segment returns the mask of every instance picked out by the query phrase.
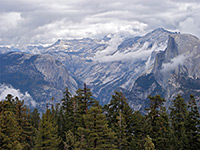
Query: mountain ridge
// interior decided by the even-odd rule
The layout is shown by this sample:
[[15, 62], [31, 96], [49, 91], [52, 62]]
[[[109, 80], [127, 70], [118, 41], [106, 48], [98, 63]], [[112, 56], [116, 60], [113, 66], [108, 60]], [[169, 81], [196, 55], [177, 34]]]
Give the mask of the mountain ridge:
[[76, 89], [78, 88], [79, 84], [75, 78], [71, 76], [67, 69], [65, 65], [63, 65], [60, 61], [49, 55], [45, 54], [46, 55], [34, 54], [28, 54], [20, 52], [12, 52], [4, 54], [0, 54], [0, 63], [1, 61], [0, 70], [1, 70], [0, 77], [0, 84], [10, 85], [16, 89], [20, 89], [24, 93], [28, 92], [37, 103], [41, 109], [45, 108], [46, 102], [50, 101], [53, 96], [58, 100], [62, 98], [65, 86], [69, 88], [70, 92], [74, 94]]
[[[45, 70], [48, 66], [56, 72], [59, 72], [55, 69], [60, 65], [64, 67], [67, 70], [59, 73], [64, 80], [66, 71], [76, 85], [71, 91], [75, 92], [75, 87], [81, 87], [81, 84], [84, 82], [90, 87], [94, 96], [102, 105], [107, 104], [110, 100], [114, 90], [120, 90], [124, 92], [130, 104], [134, 110], [144, 110], [144, 108], [148, 106], [148, 101], [147, 96], [151, 94], [159, 94], [168, 99], [173, 99], [173, 92], [177, 94], [182, 92], [176, 91], [177, 87], [170, 84], [176, 84], [183, 89], [188, 85], [195, 87], [199, 85], [196, 81], [200, 78], [200, 74], [198, 70], [199, 66], [199, 56], [200, 52], [199, 39], [193, 35], [183, 34], [168, 31], [162, 28], [159, 28], [143, 36], [126, 38], [116, 35], [112, 35], [99, 40], [87, 38], [72, 40], [59, 40], [53, 44], [47, 47], [30, 47], [25, 51], [36, 57], [35, 52], [44, 59], [38, 59], [36, 66], [38, 71], [44, 75]], [[45, 79], [50, 82], [54, 86], [51, 80], [55, 80], [59, 87], [66, 85], [59, 83], [59, 77], [56, 77], [57, 74], [52, 72], [50, 76], [46, 75]], [[48, 57], [58, 60], [57, 65], [54, 61], [55, 68], [51, 68], [51, 64], [48, 60]], [[180, 67], [185, 63], [184, 61], [188, 62], [186, 66]], [[45, 65], [45, 59], [49, 64]], [[184, 81], [184, 85], [178, 83]], [[197, 90], [195, 95], [199, 95]], [[166, 86], [167, 92], [164, 90]], [[47, 56], [46, 58], [41, 56]], [[181, 75], [179, 80], [179, 74]]]

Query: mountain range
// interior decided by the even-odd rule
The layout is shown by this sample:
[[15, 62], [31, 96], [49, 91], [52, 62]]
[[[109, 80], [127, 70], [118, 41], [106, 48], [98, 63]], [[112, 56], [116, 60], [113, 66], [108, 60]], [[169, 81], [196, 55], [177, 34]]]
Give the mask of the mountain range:
[[107, 104], [110, 100], [114, 90], [122, 91], [133, 109], [143, 111], [145, 107], [148, 107], [148, 95], [154, 95], [159, 94], [167, 100], [166, 104], [167, 108], [171, 105], [171, 101], [177, 94], [181, 94], [187, 101], [191, 93], [196, 96], [198, 106], [200, 106], [200, 40], [196, 37], [192, 35], [168, 31], [162, 28], [159, 28], [143, 36], [131, 37], [123, 37], [116, 34], [110, 34], [101, 39], [93, 39], [89, 38], [69, 40], [60, 39], [53, 44], [47, 47], [41, 46], [29, 46], [20, 50], [15, 48], [1, 47], [0, 50], [0, 83], [6, 85], [12, 85], [13, 88], [19, 89], [23, 93], [28, 92], [38, 104], [38, 107], [43, 107], [46, 102], [53, 96], [56, 103], [63, 97], [62, 93], [65, 87], [69, 88], [71, 93], [75, 94], [76, 89], [83, 86], [84, 82], [90, 88], [94, 96], [102, 105]]

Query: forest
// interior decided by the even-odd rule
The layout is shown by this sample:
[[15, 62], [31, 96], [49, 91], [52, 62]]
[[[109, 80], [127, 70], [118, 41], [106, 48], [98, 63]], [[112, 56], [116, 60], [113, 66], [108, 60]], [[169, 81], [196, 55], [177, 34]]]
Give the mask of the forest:
[[109, 104], [102, 106], [93, 98], [90, 90], [85, 85], [83, 89], [78, 89], [75, 95], [72, 96], [67, 87], [59, 104], [46, 105], [46, 110], [44, 113], [40, 114], [37, 108], [30, 110], [28, 106], [24, 105], [24, 101], [12, 96], [11, 93], [3, 100], [0, 101], [0, 149], [3, 150], [200, 150], [200, 116], [194, 96], [190, 95], [190, 99], [185, 102], [181, 95], [177, 95], [168, 111], [163, 104], [167, 101], [159, 95], [153, 96], [149, 96], [149, 108], [146, 109], [147, 114], [143, 115], [138, 111], [134, 112], [128, 104], [128, 101], [121, 92], [115, 92], [111, 99]]

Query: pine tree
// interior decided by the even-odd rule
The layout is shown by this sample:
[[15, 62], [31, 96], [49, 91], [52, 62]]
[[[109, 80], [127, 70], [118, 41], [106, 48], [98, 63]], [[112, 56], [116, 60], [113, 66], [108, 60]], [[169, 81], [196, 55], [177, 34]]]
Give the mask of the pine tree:
[[131, 146], [133, 146], [129, 149], [133, 148], [131, 149], [139, 150], [143, 149], [144, 143], [144, 124], [145, 120], [143, 119], [145, 119], [143, 115], [138, 111], [136, 111], [135, 113], [134, 111], [133, 117], [133, 121], [132, 119], [133, 124], [132, 127], [134, 135], [134, 139]]
[[39, 130], [37, 136], [35, 149], [38, 150], [57, 150], [59, 145], [61, 141], [60, 137], [58, 135], [58, 128], [51, 112], [50, 109], [47, 109], [45, 113], [42, 116], [42, 118], [39, 125]]
[[80, 137], [79, 148], [86, 149], [91, 149], [100, 150], [104, 149], [109, 150], [113, 150], [117, 148], [114, 145], [115, 133], [110, 130], [112, 129], [108, 128], [108, 126], [107, 121], [105, 116], [103, 113], [101, 106], [100, 106], [97, 101], [96, 104], [89, 109], [87, 114], [84, 115], [84, 120], [86, 127], [84, 128], [80, 127], [79, 130], [81, 136]]
[[73, 147], [74, 147], [75, 150], [82, 150], [89, 149], [87, 144], [88, 144], [87, 138], [89, 137], [87, 137], [88, 133], [88, 129], [86, 129], [82, 127], [78, 127], [77, 132], [76, 139]]
[[188, 142], [187, 138], [185, 124], [186, 126], [186, 118], [188, 111], [187, 113], [186, 103], [185, 103], [183, 98], [179, 95], [173, 100], [173, 106], [172, 104], [170, 115], [172, 130], [172, 144], [174, 149], [177, 150], [175, 149], [183, 150], [188, 149]]
[[58, 124], [59, 134], [63, 140], [63, 142], [66, 138], [66, 134], [65, 133], [72, 128], [73, 124], [73, 101], [71, 95], [71, 94], [68, 89], [69, 88], [66, 88], [64, 94], [62, 101], [61, 99], [61, 103], [60, 112], [58, 113], [57, 122]]
[[40, 115], [37, 108], [35, 108], [30, 114], [30, 118], [32, 129], [33, 130], [32, 133], [32, 144], [31, 142], [32, 146], [33, 147], [34, 147], [36, 139], [36, 137], [39, 127], [40, 119]]
[[79, 104], [78, 103], [79, 107], [78, 105], [79, 109], [79, 113], [83, 114], [87, 114], [89, 107], [91, 107], [94, 103], [94, 99], [92, 98], [92, 94], [90, 90], [90, 89], [87, 88], [85, 82], [84, 85], [84, 89], [78, 89], [76, 93], [77, 95], [74, 97], [78, 100]]
[[109, 104], [104, 106], [105, 113], [109, 123], [109, 127], [115, 132], [117, 137], [116, 142], [117, 146], [118, 144], [118, 149], [127, 149], [132, 147], [131, 142], [132, 144], [134, 139], [133, 136], [134, 133], [133, 128], [133, 112], [131, 108], [129, 106], [126, 99], [121, 92], [116, 92], [115, 90], [115, 95], [112, 95], [112, 98]]
[[123, 116], [121, 112], [119, 112], [119, 116], [117, 116], [116, 120], [117, 118], [117, 121], [115, 126], [115, 130], [113, 131], [115, 131], [118, 138], [117, 141], [118, 149], [128, 149], [128, 133], [126, 129], [127, 125], [126, 124], [125, 118]]
[[[71, 98], [71, 94], [68, 89], [68, 88], [65, 89], [64, 96], [62, 100], [61, 101], [61, 105], [59, 110], [58, 108], [58, 112], [56, 118], [56, 119], [58, 126], [59, 135], [60, 135], [63, 141], [60, 145], [61, 150], [62, 149], [67, 146], [69, 149], [73, 149], [75, 145], [67, 144], [70, 141], [71, 141], [71, 143], [76, 143], [76, 141], [80, 138], [78, 132], [78, 128], [81, 127], [85, 127], [83, 116], [83, 115], [87, 113], [90, 106], [91, 107], [93, 105], [94, 101], [92, 97], [92, 93], [89, 91], [91, 90], [86, 87], [86, 84], [84, 84], [84, 89], [80, 89], [80, 88], [76, 91], [76, 95], [72, 97]], [[73, 142], [70, 140], [67, 139], [66, 135], [71, 135], [69, 136], [73, 137]], [[71, 134], [66, 134], [68, 133], [73, 133]]]
[[147, 137], [145, 139], [145, 145], [144, 143], [145, 150], [154, 150], [155, 149], [154, 142], [153, 144], [152, 140], [148, 134]]
[[56, 108], [54, 114], [54, 118], [58, 127], [58, 136], [61, 137], [61, 141], [59, 147], [59, 149], [64, 149], [64, 142], [66, 137], [65, 132], [67, 131], [66, 128], [66, 127], [69, 123], [69, 121], [65, 117], [62, 107], [61, 109], [58, 103], [56, 106]]
[[150, 108], [145, 110], [147, 110], [150, 112], [146, 115], [145, 124], [145, 128], [146, 135], [150, 135], [152, 138], [156, 149], [159, 150], [169, 149], [170, 143], [169, 141], [170, 137], [170, 128], [168, 115], [167, 115], [165, 107], [163, 105], [165, 101], [165, 99], [163, 99], [158, 95], [154, 96], [149, 96], [150, 102]]
[[72, 150], [74, 148], [75, 144], [74, 138], [75, 139], [73, 132], [71, 130], [67, 130], [69, 131], [65, 132], [66, 136], [66, 138], [64, 142], [64, 150]]
[[0, 104], [0, 149], [3, 150], [18, 150], [21, 146], [21, 144], [19, 140], [20, 134], [19, 126], [18, 125], [15, 115], [10, 109], [12, 104], [8, 101], [1, 101]]
[[188, 140], [189, 145], [188, 150], [196, 150], [200, 149], [200, 117], [196, 103], [195, 98], [192, 94], [190, 97], [190, 98], [189, 102], [188, 107], [189, 112], [186, 119], [186, 133]]
[[160, 118], [159, 116], [158, 126], [160, 126], [160, 128], [157, 134], [156, 140], [155, 140], [157, 145], [154, 147], [158, 150], [162, 150], [166, 149], [167, 150], [169, 149], [171, 145], [170, 144], [170, 138], [172, 133], [170, 125], [169, 116], [166, 111], [166, 109], [164, 106], [162, 109], [161, 107]]
[[31, 117], [31, 121], [33, 128], [35, 128], [37, 131], [39, 127], [40, 118], [40, 115], [37, 108], [35, 108], [31, 114], [30, 119]]
[[30, 112], [26, 106], [24, 105], [24, 101], [19, 100], [16, 96], [15, 103], [16, 101], [16, 107], [15, 111], [16, 115], [16, 119], [20, 128], [20, 135], [19, 139], [22, 147], [23, 147], [23, 150], [30, 149], [33, 144], [33, 127], [31, 123]]
[[[86, 84], [84, 84], [84, 89], [80, 89], [80, 88], [76, 91], [76, 95], [70, 100], [72, 100], [73, 112], [73, 117], [71, 119], [73, 124], [73, 128], [71, 129], [74, 135], [75, 139], [75, 141], [79, 140], [80, 138], [83, 139], [83, 137], [80, 137], [80, 134], [81, 128], [86, 128], [86, 124], [85, 126], [83, 115], [87, 114], [89, 109], [94, 103], [95, 102], [93, 98], [92, 99], [92, 94], [90, 90], [86, 86]], [[80, 131], [78, 131], [78, 128], [80, 128]]]

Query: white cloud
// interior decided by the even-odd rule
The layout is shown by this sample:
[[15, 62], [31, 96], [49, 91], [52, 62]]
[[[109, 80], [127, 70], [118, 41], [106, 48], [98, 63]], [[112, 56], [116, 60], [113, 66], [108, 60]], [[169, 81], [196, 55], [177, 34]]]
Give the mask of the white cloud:
[[[200, 25], [199, 23], [200, 19], [196, 20], [193, 19], [195, 18], [189, 17], [187, 18], [183, 21], [179, 23], [179, 29], [181, 32], [188, 33], [192, 34], [197, 36], [198, 34], [199, 32], [200, 34]], [[188, 28], [189, 27], [191, 28]]]
[[[96, 55], [94, 59], [95, 60], [100, 61], [98, 62], [103, 62], [118, 61], [122, 61], [126, 60], [131, 59], [134, 61], [140, 60], [141, 59], [145, 60], [151, 55], [152, 51], [153, 50], [148, 50], [147, 46], [149, 45], [147, 41], [143, 46], [144, 47], [142, 47], [138, 49], [137, 46], [132, 48], [131, 47], [132, 51], [133, 52], [128, 52], [127, 54], [125, 50], [125, 52], [121, 52], [117, 51], [117, 52], [111, 55], [107, 55], [108, 54], [106, 50], [105, 53], [102, 54], [107, 54], [105, 55]], [[114, 45], [109, 47], [106, 49], [110, 51], [108, 52], [113, 52], [117, 50], [117, 47], [116, 49], [114, 48], [119, 46], [115, 44], [112, 44]], [[118, 44], [120, 44], [119, 42]]]
[[[122, 38], [118, 35], [114, 35], [113, 38], [112, 36], [110, 41], [109, 39], [108, 45], [109, 46], [105, 49], [101, 51], [98, 51], [95, 56], [94, 59], [94, 60], [99, 61], [104, 61], [106, 57], [109, 57], [110, 55], [114, 55], [114, 54], [117, 50], [118, 49], [118, 45], [122, 42]], [[111, 59], [110, 61], [112, 61]]]
[[172, 62], [162, 64], [162, 67], [161, 72], [166, 73], [164, 72], [169, 72], [175, 70], [179, 65], [183, 65], [185, 61], [187, 58], [187, 56], [185, 55], [180, 55], [176, 57], [175, 57], [170, 61]]
[[[200, 26], [199, 14], [200, 10], [200, 2], [196, 0], [189, 1], [171, 0], [162, 1], [154, 0], [112, 0], [106, 1], [108, 0], [61, 0], [57, 1], [53, 0], [8, 0], [1, 0], [0, 11], [1, 26], [0, 33], [0, 44], [4, 44], [6, 45], [11, 44], [20, 46], [33, 43], [51, 43], [60, 38], [61, 39], [89, 37], [98, 37], [103, 36], [109, 33], [117, 33], [121, 32], [134, 36], [143, 34], [159, 27], [163, 27], [170, 30], [175, 30], [183, 32], [195, 33], [195, 35], [200, 36], [199, 26]], [[186, 25], [190, 25], [193, 24], [192, 28]]]
[[8, 29], [13, 28], [15, 28], [21, 20], [22, 19], [20, 15], [20, 13], [14, 12], [10, 12], [8, 13], [1, 13], [0, 16], [0, 20], [1, 20], [0, 24], [1, 28], [0, 29], [1, 33], [3, 31], [8, 31]]
[[21, 93], [22, 92], [18, 89], [14, 89], [11, 85], [0, 84], [0, 100], [4, 100], [7, 95], [10, 94], [15, 97], [17, 97], [21, 100], [24, 100], [25, 105], [29, 106], [36, 107], [37, 103], [36, 103], [28, 92], [23, 93], [25, 94]]
[[[163, 50], [166, 48], [166, 44], [158, 44], [154, 43], [152, 47], [153, 48], [149, 48], [149, 42], [145, 42], [143, 45], [138, 43], [139, 44], [135, 44], [131, 47], [127, 49], [124, 49], [124, 51], [118, 51], [118, 47], [121, 43], [123, 41], [123, 37], [117, 34], [118, 35], [114, 35], [108, 43], [108, 47], [105, 49], [101, 51], [98, 51], [92, 59], [95, 61], [102, 62], [122, 61], [130, 60], [130, 59], [135, 62], [139, 60], [143, 60], [147, 61], [146, 64], [146, 68], [147, 70], [150, 66], [152, 62], [150, 62], [151, 55], [153, 51], [158, 51]], [[149, 62], [148, 60], [149, 58]]]

